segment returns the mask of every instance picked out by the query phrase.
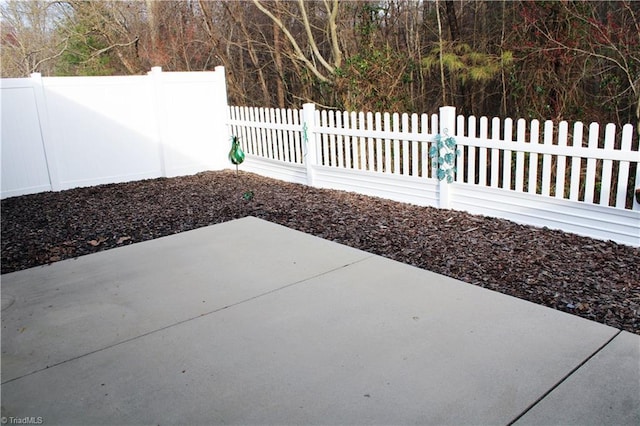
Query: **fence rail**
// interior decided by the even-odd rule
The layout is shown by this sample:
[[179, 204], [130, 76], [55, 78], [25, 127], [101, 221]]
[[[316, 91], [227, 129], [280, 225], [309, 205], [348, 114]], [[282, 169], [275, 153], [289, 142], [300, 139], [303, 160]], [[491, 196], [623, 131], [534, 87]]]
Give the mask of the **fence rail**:
[[[634, 198], [634, 189], [640, 187], [639, 152], [632, 125], [626, 124], [619, 132], [613, 124], [605, 125], [603, 137], [597, 122], [587, 126], [579, 122], [574, 124], [570, 133], [567, 121], [559, 123], [505, 119], [456, 116], [454, 107], [442, 107], [439, 114], [429, 115], [316, 110], [314, 104], [306, 104], [302, 110], [287, 110], [231, 106], [229, 110], [230, 133], [240, 137], [248, 159], [244, 166], [248, 170], [285, 180], [321, 187], [347, 190], [423, 205], [464, 210], [538, 226], [546, 226], [593, 237], [640, 246], [640, 206]], [[438, 136], [454, 138], [458, 154], [455, 160], [456, 171], [453, 183], [438, 180], [438, 164], [429, 154]]]

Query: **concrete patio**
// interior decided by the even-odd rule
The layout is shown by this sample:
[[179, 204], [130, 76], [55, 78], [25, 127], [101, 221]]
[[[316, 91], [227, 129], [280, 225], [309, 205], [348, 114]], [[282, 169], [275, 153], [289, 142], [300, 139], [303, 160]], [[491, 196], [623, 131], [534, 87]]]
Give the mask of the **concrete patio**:
[[427, 425], [552, 425], [640, 425], [640, 340], [639, 336], [331, 242], [254, 218], [246, 218], [2, 276], [2, 420], [8, 424], [29, 417], [44, 424], [76, 425], [216, 425], [220, 424]]

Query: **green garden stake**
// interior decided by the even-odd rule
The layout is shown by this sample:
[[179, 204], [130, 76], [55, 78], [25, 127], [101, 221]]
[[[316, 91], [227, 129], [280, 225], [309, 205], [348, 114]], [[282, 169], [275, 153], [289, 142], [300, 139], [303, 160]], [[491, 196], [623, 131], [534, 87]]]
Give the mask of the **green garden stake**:
[[232, 136], [231, 140], [232, 142], [232, 146], [228, 156], [232, 164], [236, 165], [236, 174], [238, 174], [238, 165], [242, 163], [245, 159], [245, 155], [240, 146], [240, 142], [238, 137]]

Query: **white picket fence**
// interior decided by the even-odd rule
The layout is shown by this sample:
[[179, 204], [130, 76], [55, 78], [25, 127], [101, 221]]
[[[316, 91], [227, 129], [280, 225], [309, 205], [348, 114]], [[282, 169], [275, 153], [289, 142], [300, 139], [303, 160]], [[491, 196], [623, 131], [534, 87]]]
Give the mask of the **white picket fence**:
[[[635, 188], [640, 187], [640, 157], [637, 146], [633, 147], [634, 129], [630, 124], [624, 126], [618, 138], [614, 124], [605, 126], [603, 139], [599, 124], [574, 123], [570, 133], [568, 123], [544, 122], [541, 129], [539, 121], [507, 120], [457, 116], [453, 107], [444, 107], [435, 115], [372, 113], [317, 110], [314, 104], [305, 104], [303, 110], [255, 108], [230, 106], [228, 123], [231, 134], [239, 137], [247, 157], [243, 169], [279, 179], [325, 188], [345, 190], [426, 206], [463, 210], [472, 213], [507, 219], [520, 223], [552, 228], [640, 247], [640, 206], [632, 195]], [[459, 153], [455, 161], [457, 171], [453, 183], [437, 179], [438, 164], [428, 154], [437, 136], [455, 138]]]

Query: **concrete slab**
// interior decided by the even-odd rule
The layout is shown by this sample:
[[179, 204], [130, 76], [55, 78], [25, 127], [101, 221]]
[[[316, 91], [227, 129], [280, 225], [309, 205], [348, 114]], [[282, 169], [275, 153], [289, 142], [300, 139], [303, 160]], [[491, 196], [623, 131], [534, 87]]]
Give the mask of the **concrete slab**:
[[601, 351], [588, 361], [574, 374], [556, 388], [546, 397], [515, 423], [519, 425], [640, 425], [640, 336], [626, 332], [621, 332]]
[[6, 381], [56, 364], [216, 310], [371, 256], [367, 253], [319, 239], [296, 231], [282, 232], [285, 228], [253, 217], [238, 220], [140, 243], [28, 270], [2, 275], [2, 299], [10, 305], [2, 310], [2, 380]]
[[[80, 268], [20, 292], [21, 285], [11, 285], [15, 301], [6, 312], [28, 305], [30, 297], [39, 301], [26, 315], [3, 316], [2, 416], [40, 416], [50, 424], [509, 424], [580, 366], [617, 334], [618, 330], [412, 267], [335, 244], [262, 221], [246, 219], [195, 231], [204, 235], [180, 239], [180, 233], [138, 252], [104, 256], [133, 246], [102, 253], [89, 265], [100, 273]], [[69, 333], [91, 333], [93, 328], [82, 329], [85, 320], [100, 328], [99, 320], [120, 313], [119, 303], [108, 305], [100, 315], [65, 315], [66, 320], [53, 322], [57, 338], [48, 339], [50, 315], [43, 305], [53, 296], [59, 306], [71, 306], [69, 300], [94, 307], [107, 292], [96, 292], [91, 285], [64, 285], [76, 273], [90, 280], [97, 273], [101, 286], [113, 291], [113, 283], [127, 283], [121, 301], [146, 325], [140, 328], [132, 321], [100, 329], [107, 337], [88, 337], [83, 351], [69, 349]], [[135, 263], [139, 256], [155, 272], [152, 284], [142, 271], [130, 265], [121, 276], [118, 262]], [[19, 342], [29, 328], [37, 329], [48, 345], [40, 344], [38, 336]], [[218, 306], [208, 311], [197, 309], [204, 294]], [[245, 253], [250, 262], [244, 271], [235, 259]], [[203, 253], [181, 254], [197, 241]], [[63, 360], [46, 369], [50, 353]], [[133, 337], [118, 340], [115, 330]], [[4, 329], [18, 330], [5, 339]], [[43, 289], [56, 283], [57, 292]], [[109, 261], [111, 268], [103, 268], [100, 263]], [[211, 279], [213, 272], [226, 279]], [[613, 419], [625, 420], [624, 413]], [[138, 281], [144, 290], [136, 291]]]

